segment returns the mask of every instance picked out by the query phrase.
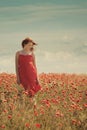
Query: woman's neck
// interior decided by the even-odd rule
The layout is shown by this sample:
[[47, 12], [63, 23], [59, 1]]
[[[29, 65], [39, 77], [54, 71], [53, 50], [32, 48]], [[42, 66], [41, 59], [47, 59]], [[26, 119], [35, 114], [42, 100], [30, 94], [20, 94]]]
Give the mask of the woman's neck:
[[27, 49], [23, 49], [23, 51], [22, 49], [23, 53], [28, 54], [32, 52], [31, 50]]

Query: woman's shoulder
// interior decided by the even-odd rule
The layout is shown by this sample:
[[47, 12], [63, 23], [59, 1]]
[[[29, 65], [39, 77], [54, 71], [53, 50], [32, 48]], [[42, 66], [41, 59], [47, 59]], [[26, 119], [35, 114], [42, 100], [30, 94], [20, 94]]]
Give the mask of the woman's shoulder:
[[16, 52], [16, 56], [18, 56], [21, 52], [21, 50], [20, 50]]

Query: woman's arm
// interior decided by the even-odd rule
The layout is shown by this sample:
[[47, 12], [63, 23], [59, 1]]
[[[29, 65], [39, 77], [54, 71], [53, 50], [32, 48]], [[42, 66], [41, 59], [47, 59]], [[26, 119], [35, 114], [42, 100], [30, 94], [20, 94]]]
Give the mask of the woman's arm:
[[33, 53], [32, 52], [33, 58], [33, 63], [35, 67], [35, 68], [37, 72], [36, 62], [35, 58], [35, 54]]
[[20, 84], [19, 74], [18, 73], [18, 62], [19, 52], [16, 52], [15, 59], [15, 67], [17, 79], [17, 83]]
[[35, 54], [33, 53], [32, 52], [33, 56], [33, 63], [35, 67], [37, 75], [38, 81], [39, 79], [37, 69], [36, 63]]

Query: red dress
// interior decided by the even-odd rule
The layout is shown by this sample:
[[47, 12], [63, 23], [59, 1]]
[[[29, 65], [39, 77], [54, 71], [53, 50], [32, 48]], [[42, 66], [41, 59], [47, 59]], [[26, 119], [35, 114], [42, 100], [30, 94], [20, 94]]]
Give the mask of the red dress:
[[19, 54], [18, 63], [18, 69], [20, 82], [23, 86], [26, 91], [28, 91], [30, 96], [34, 96], [36, 92], [37, 93], [41, 88], [41, 87], [37, 78], [37, 72], [35, 67], [33, 63], [33, 56], [31, 55], [27, 55]]

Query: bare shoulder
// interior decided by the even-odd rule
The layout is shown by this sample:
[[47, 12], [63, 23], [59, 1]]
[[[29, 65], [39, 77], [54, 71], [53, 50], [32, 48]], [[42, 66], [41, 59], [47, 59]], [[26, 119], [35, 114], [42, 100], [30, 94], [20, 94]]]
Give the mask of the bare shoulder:
[[18, 57], [21, 51], [17, 51], [16, 54], [17, 58]]

